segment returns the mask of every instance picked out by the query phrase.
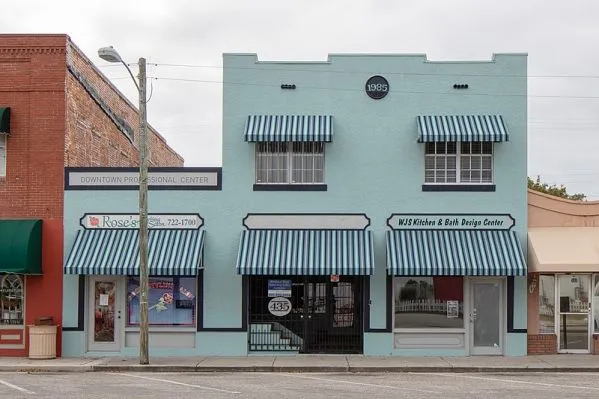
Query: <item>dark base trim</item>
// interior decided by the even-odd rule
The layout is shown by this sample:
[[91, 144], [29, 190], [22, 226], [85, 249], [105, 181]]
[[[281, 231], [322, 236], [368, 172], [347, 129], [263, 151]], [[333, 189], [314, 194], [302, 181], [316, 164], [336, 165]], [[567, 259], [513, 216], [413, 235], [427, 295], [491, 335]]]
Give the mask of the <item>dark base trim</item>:
[[423, 184], [422, 187], [422, 191], [427, 192], [496, 192], [496, 186], [487, 184], [482, 185], [470, 184]]
[[386, 328], [370, 328], [363, 331], [366, 333], [390, 333], [391, 331]]
[[327, 191], [327, 184], [253, 184], [253, 191]]
[[527, 333], [527, 328], [513, 328], [514, 320], [514, 290], [515, 292], [514, 285], [514, 276], [508, 276], [507, 279], [507, 333]]

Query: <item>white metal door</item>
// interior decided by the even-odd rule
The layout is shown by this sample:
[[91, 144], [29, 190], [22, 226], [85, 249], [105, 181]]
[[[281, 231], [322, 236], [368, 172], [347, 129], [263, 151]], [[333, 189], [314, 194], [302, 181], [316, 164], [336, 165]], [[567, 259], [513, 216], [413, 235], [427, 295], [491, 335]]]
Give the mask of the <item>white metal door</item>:
[[557, 275], [557, 294], [558, 299], [557, 304], [556, 321], [558, 340], [558, 351], [562, 353], [589, 353], [592, 332], [591, 323], [591, 275], [586, 274]]
[[88, 322], [88, 342], [90, 351], [120, 351], [121, 325], [121, 315], [122, 311], [120, 301], [119, 291], [120, 285], [120, 279], [115, 277], [105, 276], [107, 277], [90, 277], [88, 288], [89, 295], [88, 304], [89, 313]]
[[503, 355], [504, 321], [504, 310], [503, 305], [504, 301], [503, 284], [503, 279], [499, 278], [474, 278], [470, 280], [469, 300], [470, 304], [469, 331], [470, 354], [475, 355]]

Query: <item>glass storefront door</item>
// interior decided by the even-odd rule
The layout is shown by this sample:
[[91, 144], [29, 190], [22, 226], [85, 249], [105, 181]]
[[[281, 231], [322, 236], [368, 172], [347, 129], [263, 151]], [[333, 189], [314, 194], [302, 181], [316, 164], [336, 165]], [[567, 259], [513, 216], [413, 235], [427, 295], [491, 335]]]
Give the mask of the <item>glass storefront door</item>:
[[557, 323], [559, 327], [558, 332], [559, 352], [568, 353], [587, 353], [590, 351], [591, 313], [591, 302], [590, 298], [591, 276], [586, 274], [571, 274], [567, 275], [559, 275], [558, 280], [558, 318]]
[[470, 353], [474, 355], [501, 355], [503, 351], [503, 279], [473, 279], [470, 283]]
[[108, 277], [91, 277], [89, 281], [89, 325], [88, 334], [90, 351], [118, 351], [120, 348], [120, 333], [121, 309], [118, 298], [119, 279]]

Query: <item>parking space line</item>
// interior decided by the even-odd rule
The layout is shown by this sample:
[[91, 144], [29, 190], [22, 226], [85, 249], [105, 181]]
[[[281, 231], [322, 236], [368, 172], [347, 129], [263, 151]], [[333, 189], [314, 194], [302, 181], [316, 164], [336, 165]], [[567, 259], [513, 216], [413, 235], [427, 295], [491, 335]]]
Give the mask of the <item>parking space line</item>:
[[35, 394], [35, 392], [33, 392], [24, 388], [18, 386], [7, 382], [2, 380], [0, 380], [0, 384], [4, 385], [8, 387], [19, 391], [28, 394]]
[[[322, 378], [311, 376], [297, 374], [283, 373], [279, 373], [277, 374], [292, 377], [299, 378], [316, 380], [326, 382], [344, 383], [345, 384], [365, 386], [372, 387], [404, 390], [425, 393], [443, 393], [439, 391], [428, 390], [413, 388], [409, 388], [398, 386], [382, 385], [380, 384], [364, 383], [352, 381], [338, 380], [334, 379]], [[268, 375], [272, 375], [272, 373], [268, 373]]]
[[227, 393], [232, 394], [241, 394], [241, 392], [233, 391], [211, 387], [199, 385], [191, 384], [175, 381], [163, 379], [148, 377], [139, 375], [124, 373], [108, 373], [110, 374], [130, 377], [142, 379], [159, 382], [169, 383], [174, 385], [178, 385], [196, 388], [211, 391]]
[[595, 387], [588, 387], [572, 385], [568, 385], [547, 383], [536, 382], [530, 381], [524, 381], [508, 379], [485, 377], [472, 376], [455, 373], [448, 374], [442, 373], [422, 373], [410, 373], [417, 376], [418, 374], [425, 375], [429, 375], [451, 377], [470, 379], [475, 379], [487, 381], [493, 381], [510, 383], [523, 384], [552, 387], [557, 388], [569, 388], [586, 390], [599, 391], [599, 388]]

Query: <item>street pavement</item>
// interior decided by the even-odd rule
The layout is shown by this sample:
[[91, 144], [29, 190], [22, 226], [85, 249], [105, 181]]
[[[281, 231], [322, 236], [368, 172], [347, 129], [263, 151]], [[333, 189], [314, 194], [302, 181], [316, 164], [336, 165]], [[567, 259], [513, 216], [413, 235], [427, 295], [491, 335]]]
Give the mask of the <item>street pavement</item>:
[[121, 372], [72, 373], [0, 373], [0, 398], [28, 398], [57, 399], [74, 398], [107, 399], [136, 398], [153, 399], [169, 397], [188, 398], [254, 398], [258, 399], [291, 398], [329, 399], [334, 398], [352, 399], [373, 398], [407, 398], [412, 399], [437, 398], [442, 395], [443, 399], [472, 398], [499, 399], [561, 399], [568, 397], [587, 399], [599, 397], [599, 374], [589, 373], [557, 373], [553, 372], [505, 373], [444, 373], [431, 371], [427, 372], [381, 373], [295, 373], [267, 372], [207, 373], [203, 372], [185, 373]]
[[260, 355], [240, 357], [223, 357], [213, 356], [191, 357], [150, 357], [150, 365], [140, 365], [137, 358], [112, 357], [92, 358], [63, 358], [43, 360], [36, 360], [25, 358], [0, 357], [0, 372], [234, 372], [390, 372], [448, 372], [452, 373], [493, 372], [596, 372], [599, 379], [599, 356], [591, 355], [568, 355], [564, 354], [514, 357], [494, 356], [450, 357], [418, 357], [346, 355], [316, 355], [272, 356]]

